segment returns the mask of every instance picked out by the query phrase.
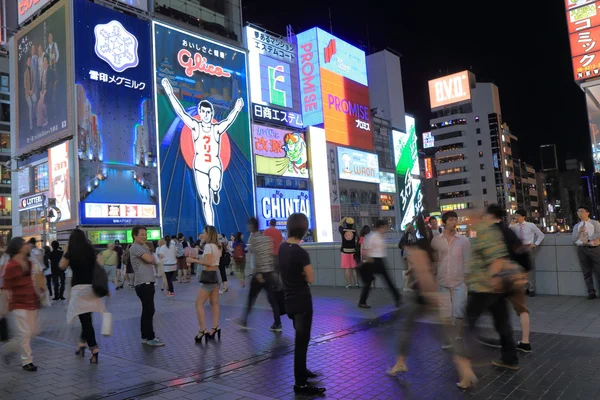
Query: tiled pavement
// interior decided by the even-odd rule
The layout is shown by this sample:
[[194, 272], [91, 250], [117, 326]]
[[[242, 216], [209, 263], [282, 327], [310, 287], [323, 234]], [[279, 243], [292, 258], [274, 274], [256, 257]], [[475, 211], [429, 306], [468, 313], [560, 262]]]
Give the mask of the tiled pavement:
[[[115, 320], [114, 336], [107, 338], [98, 336], [101, 352], [99, 365], [90, 365], [86, 358], [74, 357], [73, 351], [80, 329], [78, 322], [66, 325], [64, 303], [42, 310], [42, 333], [33, 343], [35, 361], [41, 369], [34, 374], [21, 371], [18, 359], [0, 365], [0, 399], [153, 399], [254, 399], [293, 398], [293, 330], [289, 320], [283, 317], [284, 331], [281, 335], [268, 332], [272, 320], [264, 294], [250, 320], [251, 331], [240, 331], [229, 320], [240, 314], [247, 292], [236, 288], [237, 282], [232, 282], [232, 289], [221, 297], [222, 340], [201, 345], [193, 344], [197, 326], [193, 303], [198, 288], [196, 283], [176, 285], [176, 298], [168, 299], [157, 293], [156, 304], [155, 329], [168, 345], [163, 348], [148, 348], [139, 343], [139, 302], [132, 290], [119, 291], [108, 301]], [[440, 350], [436, 324], [421, 323], [415, 333], [408, 374], [394, 379], [384, 375], [385, 368], [393, 364], [398, 313], [394, 312], [389, 294], [382, 290], [373, 291], [370, 302], [374, 307], [370, 310], [361, 310], [355, 307], [359, 291], [314, 287], [315, 316], [309, 358], [310, 367], [322, 373], [322, 382], [328, 389], [326, 398], [343, 399], [445, 399], [462, 398], [495, 399], [600, 399], [600, 341], [600, 302], [566, 297], [537, 297], [531, 300], [534, 353], [521, 358], [522, 369], [518, 373], [500, 371], [486, 365], [476, 371], [481, 380], [473, 392], [462, 392], [454, 386], [456, 376], [449, 354]], [[477, 359], [487, 360], [497, 356], [497, 352], [481, 349]]]

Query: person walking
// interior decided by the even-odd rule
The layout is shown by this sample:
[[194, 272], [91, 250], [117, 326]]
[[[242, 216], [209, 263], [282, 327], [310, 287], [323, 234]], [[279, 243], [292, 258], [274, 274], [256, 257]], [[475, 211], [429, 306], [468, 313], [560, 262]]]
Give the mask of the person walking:
[[38, 367], [34, 365], [31, 346], [31, 339], [37, 335], [41, 293], [38, 293], [32, 278], [33, 265], [29, 258], [32, 246], [21, 237], [14, 237], [9, 243], [6, 251], [10, 258], [3, 270], [3, 289], [9, 292], [8, 308], [13, 324], [13, 338], [1, 349], [7, 354], [19, 351], [21, 355], [22, 367], [25, 371], [32, 372], [37, 371]]
[[[196, 310], [199, 326], [199, 331], [194, 339], [196, 343], [201, 343], [203, 340], [214, 339], [217, 335], [220, 340], [221, 334], [221, 329], [219, 326], [219, 318], [220, 310], [218, 301], [219, 295], [219, 286], [218, 282], [219, 266], [219, 261], [224, 250], [223, 246], [219, 239], [215, 226], [206, 225], [204, 230], [203, 239], [205, 244], [202, 258], [188, 258], [187, 262], [200, 264], [204, 266], [200, 276], [200, 281], [202, 285], [198, 292], [195, 303]], [[208, 299], [210, 303], [212, 312], [212, 329], [207, 331], [206, 326], [204, 306]]]
[[251, 280], [248, 301], [243, 317], [233, 321], [245, 329], [247, 326], [248, 318], [258, 296], [263, 288], [266, 290], [268, 299], [273, 312], [274, 321], [273, 325], [269, 328], [272, 332], [282, 332], [282, 327], [279, 308], [276, 295], [279, 284], [278, 274], [276, 273], [272, 255], [273, 253], [273, 243], [271, 238], [265, 236], [258, 231], [258, 220], [253, 217], [248, 220], [248, 229], [251, 233], [248, 242], [249, 248], [255, 259], [255, 268], [253, 276]]
[[164, 236], [164, 244], [157, 250], [157, 254], [162, 262], [162, 266], [164, 273], [166, 277], [167, 291], [167, 297], [173, 297], [175, 296], [173, 283], [173, 279], [178, 268], [177, 263], [175, 244], [174, 243], [169, 235]]
[[358, 306], [361, 308], [372, 308], [366, 303], [371, 289], [371, 284], [376, 274], [382, 275], [394, 299], [396, 306], [399, 307], [401, 298], [400, 294], [393, 282], [387, 270], [386, 263], [387, 253], [386, 244], [382, 235], [388, 230], [388, 224], [386, 220], [378, 220], [375, 224], [373, 229], [366, 237], [363, 243], [363, 251], [367, 258], [367, 262], [363, 265], [362, 269], [364, 284], [362, 290]]
[[187, 245], [183, 233], [178, 233], [177, 237], [174, 237], [176, 255], [178, 271], [178, 281], [181, 283], [190, 283], [189, 270], [188, 272], [184, 249]]
[[273, 243], [273, 253], [275, 272], [279, 275], [278, 259], [279, 249], [284, 240], [283, 236], [280, 230], [275, 227], [277, 222], [274, 218], [269, 221], [269, 227], [264, 231], [263, 235], [270, 238]]
[[246, 261], [246, 255], [247, 251], [246, 246], [243, 241], [243, 236], [242, 232], [237, 232], [235, 239], [233, 243], [233, 260], [235, 265], [235, 269], [236, 275], [240, 281], [241, 287], [244, 288], [246, 279], [245, 275]]
[[49, 295], [51, 297], [53, 296], [52, 283], [52, 273], [50, 259], [51, 250], [49, 246], [44, 246], [43, 265], [43, 274], [46, 279], [46, 285], [48, 289]]
[[318, 376], [307, 368], [307, 355], [311, 334], [313, 315], [313, 307], [311, 291], [309, 285], [313, 283], [314, 274], [308, 252], [299, 245], [308, 230], [308, 219], [305, 214], [295, 213], [290, 215], [287, 221], [287, 241], [282, 244], [279, 251], [279, 262], [281, 277], [283, 284], [285, 309], [289, 318], [293, 321], [295, 332], [294, 361], [294, 392], [298, 394], [311, 395], [323, 394], [327, 389], [310, 384], [307, 380]]
[[134, 241], [129, 250], [129, 260], [132, 266], [134, 273], [134, 285], [136, 293], [141, 302], [142, 308], [140, 327], [141, 329], [141, 343], [149, 346], [156, 347], [164, 346], [165, 344], [162, 340], [156, 337], [153, 326], [153, 319], [155, 312], [154, 296], [155, 294], [155, 274], [154, 272], [155, 260], [152, 254], [146, 246], [147, 238], [147, 229], [143, 226], [137, 225], [132, 228], [132, 236]]
[[346, 282], [346, 289], [349, 289], [353, 287], [359, 288], [358, 279], [356, 271], [356, 263], [355, 256], [357, 244], [357, 233], [354, 224], [354, 219], [350, 217], [347, 217], [342, 219], [339, 223], [338, 229], [342, 239], [340, 251], [340, 260], [341, 268], [344, 270]]
[[[445, 228], [443, 234], [436, 236], [432, 229], [433, 238], [430, 244], [435, 253], [435, 272], [440, 293], [439, 303], [441, 320], [448, 330], [449, 334], [447, 339], [461, 338], [463, 334], [463, 320], [465, 316], [465, 311], [468, 290], [465, 281], [466, 265], [470, 259], [471, 249], [469, 241], [466, 237], [457, 233], [458, 215], [453, 211], [447, 211], [442, 216], [442, 222]], [[442, 347], [447, 350], [452, 346], [452, 342], [447, 341]], [[452, 325], [455, 332], [450, 333]]]
[[118, 260], [118, 254], [115, 250], [115, 246], [114, 243], [109, 243], [106, 250], [101, 253], [101, 263], [108, 277], [109, 281], [113, 281], [116, 289], [119, 284], [117, 278], [116, 271]]
[[580, 265], [588, 293], [587, 299], [591, 300], [597, 298], [593, 277], [593, 274], [600, 285], [600, 223], [590, 218], [590, 207], [582, 205], [578, 208], [577, 213], [580, 220], [573, 228], [572, 240], [577, 247], [577, 253]]
[[224, 234], [219, 234], [217, 240], [221, 246], [221, 254], [218, 265], [219, 269], [220, 284], [219, 293], [222, 294], [228, 292], [228, 281], [226, 269], [232, 262], [231, 257], [230, 250], [232, 253], [232, 249], [229, 248], [227, 239]]
[[57, 301], [60, 300], [65, 300], [64, 293], [65, 295], [65, 282], [66, 278], [64, 270], [60, 269], [59, 264], [62, 258], [63, 254], [58, 241], [53, 241], [51, 244], [52, 250], [49, 256], [50, 264], [51, 266], [52, 278], [54, 289], [54, 296], [53, 300]]
[[544, 239], [544, 235], [536, 225], [525, 220], [527, 214], [525, 210], [521, 209], [516, 211], [517, 224], [511, 225], [511, 229], [517, 234], [517, 236], [526, 247], [530, 258], [530, 264], [529, 279], [527, 291], [530, 297], [534, 297], [536, 293], [535, 261], [536, 248], [541, 244]]
[[116, 269], [117, 285], [116, 290], [123, 288], [124, 279], [123, 272], [123, 256], [124, 250], [120, 243], [119, 239], [114, 241], [115, 246], [114, 249], [117, 253], [117, 264]]
[[104, 313], [105, 309], [104, 305], [100, 299], [95, 293], [92, 287], [96, 257], [95, 251], [82, 230], [76, 229], [71, 232], [67, 246], [67, 250], [58, 266], [63, 270], [70, 268], [72, 272], [71, 290], [67, 313], [67, 321], [69, 325], [75, 317], [79, 318], [82, 328], [79, 342], [75, 354], [84, 357], [86, 346], [91, 351], [90, 364], [98, 364], [99, 350], [95, 336], [95, 332], [92, 321], [92, 312]]

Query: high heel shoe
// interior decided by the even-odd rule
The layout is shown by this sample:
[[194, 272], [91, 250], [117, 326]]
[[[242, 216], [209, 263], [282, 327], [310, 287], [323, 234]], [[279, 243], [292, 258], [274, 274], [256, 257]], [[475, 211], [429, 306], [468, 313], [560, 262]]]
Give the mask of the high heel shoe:
[[75, 355], [79, 356], [80, 354], [83, 358], [85, 355], [85, 350], [87, 346], [88, 345], [78, 345], [76, 352], [75, 350]]
[[92, 350], [92, 354], [90, 358], [90, 364], [98, 364], [99, 352], [100, 351], [95, 352], [95, 354]]
[[405, 363], [401, 362], [403, 363], [398, 364], [398, 363], [392, 368], [387, 370], [386, 373], [390, 376], [394, 377], [400, 373], [404, 373], [408, 372], [408, 369]]
[[200, 332], [196, 335], [194, 339], [196, 343], [201, 343], [203, 339], [207, 342], [209, 337], [209, 335], [207, 331], [205, 330], [201, 331], [198, 331]]
[[217, 325], [215, 328], [214, 326], [211, 330], [214, 332], [206, 334], [212, 339], [214, 339], [216, 335], [220, 341], [221, 337], [221, 328]]
[[463, 379], [460, 382], [456, 383], [456, 386], [461, 389], [465, 390], [473, 387], [477, 384], [478, 380], [474, 374], [461, 378]]

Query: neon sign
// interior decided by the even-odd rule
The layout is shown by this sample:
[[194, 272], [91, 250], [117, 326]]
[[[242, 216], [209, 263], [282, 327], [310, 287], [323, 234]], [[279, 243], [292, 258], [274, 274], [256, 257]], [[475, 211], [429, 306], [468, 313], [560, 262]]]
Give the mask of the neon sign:
[[99, 24], [94, 27], [95, 43], [94, 51], [98, 57], [108, 63], [115, 72], [122, 72], [129, 68], [133, 68], [137, 66], [139, 62], [138, 53], [138, 41], [136, 37], [126, 30], [120, 22], [113, 20], [106, 24]]
[[180, 65], [185, 68], [185, 73], [188, 77], [192, 77], [194, 72], [197, 71], [218, 77], [223, 77], [227, 78], [232, 77], [230, 73], [224, 71], [222, 67], [213, 65], [207, 62], [207, 58], [203, 56], [199, 53], [195, 53], [193, 58], [191, 52], [185, 49], [182, 49], [178, 52], [177, 59]]

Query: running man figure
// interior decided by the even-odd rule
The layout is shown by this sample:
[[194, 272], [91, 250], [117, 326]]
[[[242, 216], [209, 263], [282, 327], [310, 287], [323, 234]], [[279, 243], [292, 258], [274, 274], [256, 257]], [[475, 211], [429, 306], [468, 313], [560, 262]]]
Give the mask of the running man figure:
[[171, 83], [167, 78], [162, 78], [162, 84], [175, 112], [188, 128], [191, 129], [195, 152], [193, 166], [196, 188], [202, 202], [206, 225], [215, 225], [213, 205], [218, 205], [220, 201], [219, 193], [221, 189], [223, 170], [220, 154], [221, 135], [233, 124], [245, 104], [240, 97], [236, 102], [234, 108], [225, 120], [218, 122], [213, 122], [214, 116], [214, 107], [208, 100], [202, 100], [198, 105], [198, 114], [201, 120], [197, 120], [187, 113], [175, 95]]

